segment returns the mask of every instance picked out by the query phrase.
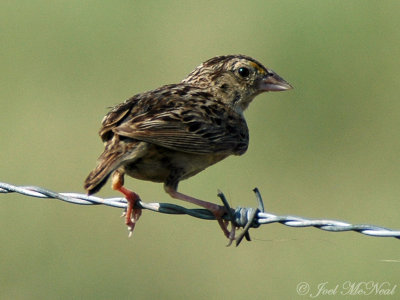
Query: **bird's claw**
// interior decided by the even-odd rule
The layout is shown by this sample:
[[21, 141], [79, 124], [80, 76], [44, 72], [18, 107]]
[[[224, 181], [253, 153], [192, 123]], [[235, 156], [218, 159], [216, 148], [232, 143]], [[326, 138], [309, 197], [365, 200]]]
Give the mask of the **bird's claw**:
[[[264, 205], [260, 193], [256, 187], [253, 191], [255, 192], [258, 203], [258, 208], [252, 208], [245, 210], [250, 213], [246, 219], [248, 221], [244, 224], [237, 224], [234, 213], [224, 195], [221, 191], [218, 192], [218, 196], [222, 201], [224, 205], [221, 209], [227, 214], [230, 221], [225, 220], [222, 220], [223, 213], [217, 216], [216, 216], [223, 231], [226, 236], [229, 240], [227, 246], [231, 245], [233, 241], [236, 241], [236, 246], [238, 246], [245, 237], [247, 241], [251, 241], [249, 230], [251, 228], [257, 228], [260, 224], [254, 223], [257, 218], [258, 212], [264, 212]], [[237, 237], [235, 235], [236, 229], [243, 226], [243, 231], [241, 231]], [[229, 222], [231, 223], [231, 231], [228, 230], [228, 226]]]
[[132, 222], [131, 224], [127, 224], [128, 226], [128, 238], [130, 238], [132, 236], [135, 225], [136, 224]]
[[129, 234], [128, 232], [128, 237], [131, 237], [136, 224], [140, 217], [142, 212], [142, 209], [134, 209], [136, 208], [132, 209], [130, 216], [129, 214], [128, 216], [126, 212], [122, 213], [124, 214], [122, 215], [126, 217], [126, 224], [128, 228]]
[[232, 245], [232, 242], [236, 240], [235, 234], [236, 232], [236, 226], [233, 225], [233, 222], [232, 224], [232, 228], [227, 237], [228, 239], [229, 240], [227, 245], [226, 246], [228, 247]]

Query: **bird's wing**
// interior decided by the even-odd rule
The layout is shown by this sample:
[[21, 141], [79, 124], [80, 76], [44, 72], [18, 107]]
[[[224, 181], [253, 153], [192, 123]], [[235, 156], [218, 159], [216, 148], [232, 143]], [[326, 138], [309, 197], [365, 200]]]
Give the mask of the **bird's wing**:
[[[105, 142], [106, 142], [112, 138], [113, 133], [113, 129], [123, 122], [126, 117], [128, 117], [132, 109], [133, 106], [134, 108], [134, 103], [129, 103], [128, 105], [128, 100], [116, 106], [104, 117], [102, 121], [102, 125], [100, 129], [99, 134], [104, 143]], [[131, 99], [132, 101], [130, 102], [133, 102], [133, 98]]]
[[136, 103], [137, 109], [133, 108], [128, 115], [122, 110], [123, 117], [119, 118], [120, 122], [110, 122], [106, 124], [115, 134], [124, 137], [144, 141], [178, 151], [200, 154], [216, 153], [237, 154], [242, 154], [246, 151], [248, 144], [248, 130], [244, 118], [218, 101], [211, 101], [209, 94], [193, 93], [186, 97], [182, 97], [175, 91], [167, 95], [161, 96], [153, 94], [141, 99], [142, 103]]

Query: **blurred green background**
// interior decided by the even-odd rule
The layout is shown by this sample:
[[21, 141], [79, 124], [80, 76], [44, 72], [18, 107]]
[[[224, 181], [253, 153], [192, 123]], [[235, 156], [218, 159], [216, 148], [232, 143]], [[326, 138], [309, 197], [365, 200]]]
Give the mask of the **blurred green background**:
[[[296, 88], [290, 92], [263, 94], [254, 101], [246, 113], [252, 139], [248, 151], [243, 157], [231, 157], [181, 184], [180, 191], [217, 203], [217, 189], [224, 191], [233, 206], [255, 206], [252, 188], [256, 186], [261, 190], [268, 211], [279, 214], [292, 214], [313, 218], [338, 219], [356, 223], [370, 223], [400, 230], [400, 187], [400, 100], [400, 1], [258, 1], [5, 1], [0, 1], [0, 141], [0, 181], [21, 185], [37, 185], [61, 192], [83, 192], [83, 180], [94, 165], [103, 147], [97, 133], [102, 118], [110, 107], [137, 93], [181, 80], [201, 62], [216, 55], [241, 53], [252, 56], [277, 72]], [[0, 299], [222, 299], [286, 299], [307, 298], [316, 293], [318, 284], [328, 282], [327, 287], [332, 288], [348, 280], [355, 283], [370, 281], [399, 285], [400, 241], [390, 238], [372, 238], [353, 233], [329, 233], [311, 228], [295, 229], [276, 224], [251, 230], [252, 242], [229, 248], [216, 222], [202, 221], [185, 216], [166, 216], [145, 211], [135, 230], [133, 238], [129, 239], [119, 210], [106, 207], [83, 207], [52, 200], [37, 199], [8, 194], [0, 197]], [[159, 184], [128, 179], [126, 183], [140, 194], [144, 201], [181, 203], [170, 198]], [[300, 282], [307, 282], [312, 290], [304, 298], [295, 289]], [[119, 196], [108, 185], [98, 194], [104, 197]]]

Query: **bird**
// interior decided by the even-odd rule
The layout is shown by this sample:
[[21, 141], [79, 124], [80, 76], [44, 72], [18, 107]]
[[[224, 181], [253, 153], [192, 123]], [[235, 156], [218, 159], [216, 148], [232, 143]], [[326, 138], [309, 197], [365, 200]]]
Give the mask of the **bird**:
[[140, 199], [139, 195], [124, 186], [124, 174], [139, 180], [163, 183], [165, 191], [173, 198], [185, 201], [204, 208], [212, 212], [226, 237], [231, 241], [235, 239], [234, 224], [230, 231], [228, 222], [222, 219], [227, 210], [222, 206], [193, 197], [177, 191], [179, 182], [195, 175], [231, 155], [243, 155], [249, 146], [249, 133], [247, 124], [243, 113], [255, 97], [263, 92], [285, 91], [293, 88], [290, 84], [272, 70], [265, 67], [258, 61], [246, 55], [224, 55], [214, 57], [202, 63], [191, 72], [179, 83], [165, 85], [150, 91], [137, 94], [112, 108], [103, 119], [99, 133], [105, 147], [97, 161], [97, 165], [86, 178], [84, 187], [89, 196], [98, 192], [111, 176], [112, 189], [121, 192], [127, 200], [128, 205], [125, 214], [125, 222], [131, 235], [141, 214], [141, 209], [134, 206]]

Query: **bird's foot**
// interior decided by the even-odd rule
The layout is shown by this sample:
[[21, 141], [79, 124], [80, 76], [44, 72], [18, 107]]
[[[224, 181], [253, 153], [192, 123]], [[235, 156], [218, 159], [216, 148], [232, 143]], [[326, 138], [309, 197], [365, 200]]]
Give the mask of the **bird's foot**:
[[122, 215], [125, 219], [125, 222], [128, 227], [129, 235], [127, 236], [131, 237], [136, 224], [140, 217], [142, 212], [142, 208], [135, 208], [136, 203], [140, 201], [139, 195], [123, 186], [123, 181], [120, 174], [116, 172], [113, 177], [112, 188], [122, 193], [125, 197], [128, 203], [126, 210]]
[[130, 216], [128, 213], [125, 213], [125, 222], [128, 228], [129, 234], [128, 232], [128, 237], [131, 237], [136, 224], [140, 217], [142, 212], [142, 209], [134, 208], [132, 208]]
[[140, 217], [142, 213], [142, 209], [138, 208], [135, 208], [136, 202], [140, 201], [140, 197], [135, 193], [123, 187], [122, 186], [119, 190], [123, 193], [125, 197], [128, 202], [128, 205], [126, 210], [123, 215], [125, 218], [125, 222], [128, 228], [129, 233], [129, 237], [131, 237], [136, 224]]
[[[223, 217], [227, 213], [227, 208], [219, 205], [219, 209], [215, 211], [212, 211], [222, 230], [224, 234], [228, 239], [229, 240], [227, 246], [230, 246], [234, 240], [236, 240], [235, 234], [236, 232], [236, 227], [234, 223], [232, 221], [224, 220]], [[229, 228], [229, 223], [231, 223], [231, 230], [227, 229]]]
[[235, 239], [236, 225], [231, 221], [231, 228], [230, 232], [228, 228], [229, 224], [229, 221], [223, 219], [223, 216], [227, 213], [229, 217], [229, 220], [234, 220], [233, 213], [221, 191], [218, 195], [224, 203], [224, 207], [213, 203], [208, 202], [198, 199], [192, 197], [178, 192], [175, 187], [173, 187], [166, 185], [165, 188], [166, 192], [172, 197], [178, 199], [189, 202], [202, 207], [212, 212], [214, 215], [225, 236], [230, 240], [227, 246], [230, 246]]

